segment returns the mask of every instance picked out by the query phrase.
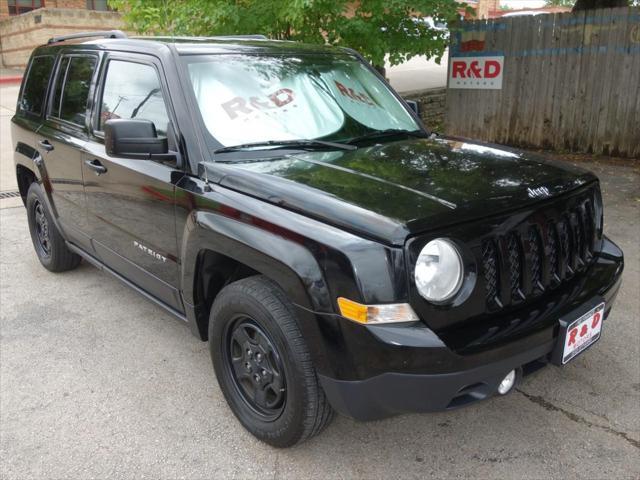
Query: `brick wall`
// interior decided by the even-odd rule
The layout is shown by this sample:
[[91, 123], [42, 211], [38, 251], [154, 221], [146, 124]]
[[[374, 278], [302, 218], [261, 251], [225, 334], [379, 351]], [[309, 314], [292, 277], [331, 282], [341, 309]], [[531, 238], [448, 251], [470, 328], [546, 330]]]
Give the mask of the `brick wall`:
[[[24, 68], [32, 51], [36, 47], [45, 43], [50, 37], [86, 31], [101, 30], [123, 29], [124, 25], [120, 15], [115, 12], [90, 11], [83, 9], [67, 9], [43, 8], [22, 15], [5, 18], [0, 21], [0, 65], [9, 68]], [[85, 3], [78, 0], [56, 0], [60, 3]], [[55, 2], [48, 0], [47, 5]]]
[[476, 12], [479, 19], [483, 19], [492, 17], [492, 12], [500, 10], [500, 0], [479, 0], [478, 7]]
[[0, 19], [7, 17], [9, 15], [8, 10], [8, 0], [0, 0]]
[[[63, 8], [82, 9], [86, 9], [87, 5], [86, 0], [45, 0], [44, 4], [48, 8]], [[4, 18], [9, 16], [8, 4], [8, 0], [0, 0], [0, 18]]]
[[404, 99], [417, 101], [420, 106], [420, 112], [422, 120], [429, 130], [431, 130], [442, 133], [444, 129], [446, 94], [446, 88], [436, 88], [425, 90], [407, 95], [403, 95]]

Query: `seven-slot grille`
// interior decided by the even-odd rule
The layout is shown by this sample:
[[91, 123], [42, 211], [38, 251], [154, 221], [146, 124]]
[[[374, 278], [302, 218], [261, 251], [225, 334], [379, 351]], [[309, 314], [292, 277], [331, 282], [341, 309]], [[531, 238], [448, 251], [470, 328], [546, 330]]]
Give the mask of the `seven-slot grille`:
[[554, 287], [571, 278], [578, 272], [584, 270], [593, 257], [596, 235], [596, 220], [593, 202], [590, 198], [581, 200], [578, 204], [558, 215], [549, 216], [537, 214], [525, 225], [516, 228], [505, 235], [485, 239], [482, 244], [482, 263], [486, 298], [488, 306], [493, 309], [502, 307], [506, 304], [517, 303]]

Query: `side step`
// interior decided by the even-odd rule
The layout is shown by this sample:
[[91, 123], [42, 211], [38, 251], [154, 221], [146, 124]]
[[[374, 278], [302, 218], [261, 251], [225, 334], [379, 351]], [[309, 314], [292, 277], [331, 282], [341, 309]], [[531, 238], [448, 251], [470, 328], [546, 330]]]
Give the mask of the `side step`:
[[100, 270], [104, 271], [109, 273], [126, 285], [130, 287], [151, 302], [159, 306], [180, 320], [181, 320], [188, 324], [188, 318], [182, 313], [169, 306], [154, 296], [150, 294], [104, 264], [102, 262], [91, 255], [73, 244], [67, 241], [66, 244], [71, 251], [79, 255], [88, 262]]

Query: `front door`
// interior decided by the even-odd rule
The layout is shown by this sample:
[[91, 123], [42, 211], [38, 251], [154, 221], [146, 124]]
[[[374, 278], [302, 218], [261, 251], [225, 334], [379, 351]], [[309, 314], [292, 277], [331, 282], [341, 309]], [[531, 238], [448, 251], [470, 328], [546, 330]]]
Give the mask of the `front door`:
[[147, 160], [135, 160], [111, 157], [106, 154], [102, 133], [104, 121], [114, 118], [130, 118], [150, 120], [154, 123], [159, 136], [166, 136], [171, 124], [160, 74], [161, 68], [150, 56], [112, 55], [107, 58], [96, 95], [96, 111], [94, 120], [94, 134], [85, 145], [82, 160], [89, 228], [96, 253], [105, 264], [146, 292], [178, 311], [183, 311], [178, 289], [179, 284], [174, 203], [175, 184], [183, 175], [176, 165]]
[[48, 181], [45, 185], [50, 191], [54, 209], [61, 227], [69, 240], [87, 250], [91, 250], [88, 233], [87, 218], [85, 208], [85, 196], [83, 186], [81, 151], [88, 139], [88, 101], [92, 79], [99, 59], [96, 55], [74, 55], [63, 56], [59, 61], [47, 115], [42, 127], [36, 132], [37, 147], [43, 159]]

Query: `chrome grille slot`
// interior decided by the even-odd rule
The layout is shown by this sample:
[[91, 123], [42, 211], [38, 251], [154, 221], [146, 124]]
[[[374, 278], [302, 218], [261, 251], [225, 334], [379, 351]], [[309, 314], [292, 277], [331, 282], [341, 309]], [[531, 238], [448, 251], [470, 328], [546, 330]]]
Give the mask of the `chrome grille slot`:
[[517, 233], [511, 233], [507, 236], [507, 241], [509, 272], [511, 299], [514, 301], [518, 301], [524, 298], [522, 291], [522, 276], [523, 272], [522, 265], [522, 255], [520, 243]]
[[584, 251], [586, 260], [589, 261], [593, 255], [595, 239], [595, 223], [594, 219], [593, 206], [591, 202], [586, 202], [582, 205], [580, 210], [583, 222], [585, 239], [584, 246]]
[[550, 222], [547, 227], [547, 253], [550, 283], [556, 283], [560, 281], [560, 274], [559, 257], [556, 225]]
[[596, 225], [598, 220], [596, 216], [594, 205], [589, 201], [586, 205], [589, 218], [590, 235], [591, 245], [590, 245], [592, 254], [595, 250], [595, 246], [597, 231]]
[[577, 270], [582, 270], [585, 264], [583, 259], [584, 255], [584, 237], [583, 228], [580, 219], [579, 211], [577, 210], [570, 213], [570, 218], [572, 229], [572, 236], [574, 240], [574, 246], [572, 254], [572, 258], [574, 259], [574, 265]]
[[532, 288], [541, 290], [545, 289], [542, 283], [542, 259], [540, 235], [536, 226], [530, 226], [529, 231], [528, 240], [529, 244], [531, 280]]
[[497, 249], [493, 240], [486, 240], [482, 246], [482, 254], [483, 268], [487, 301], [492, 306], [501, 306], [498, 297], [499, 271], [497, 260]]
[[573, 275], [572, 261], [571, 260], [572, 255], [569, 219], [565, 215], [558, 223], [559, 235], [561, 251], [562, 266], [564, 270], [564, 276], [567, 277]]

